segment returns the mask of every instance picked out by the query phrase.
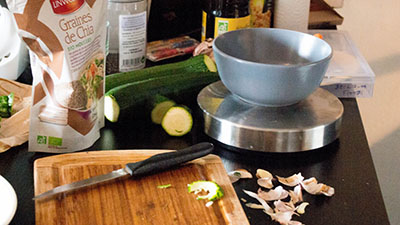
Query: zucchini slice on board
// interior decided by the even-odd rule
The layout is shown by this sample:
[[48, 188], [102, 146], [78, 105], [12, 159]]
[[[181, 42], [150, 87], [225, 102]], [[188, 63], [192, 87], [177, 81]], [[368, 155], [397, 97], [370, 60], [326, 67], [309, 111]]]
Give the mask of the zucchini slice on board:
[[197, 198], [198, 200], [203, 199], [207, 199], [210, 201], [214, 201], [223, 197], [224, 194], [222, 189], [216, 182], [212, 181], [196, 181], [188, 185], [188, 192], [193, 192], [198, 193], [203, 191], [208, 193], [205, 195], [198, 195]]
[[186, 134], [191, 131], [193, 124], [193, 119], [189, 108], [185, 107], [187, 106], [179, 105], [181, 106], [174, 106], [169, 109], [165, 114], [162, 120], [161, 124], [164, 130], [171, 136], [182, 136]]

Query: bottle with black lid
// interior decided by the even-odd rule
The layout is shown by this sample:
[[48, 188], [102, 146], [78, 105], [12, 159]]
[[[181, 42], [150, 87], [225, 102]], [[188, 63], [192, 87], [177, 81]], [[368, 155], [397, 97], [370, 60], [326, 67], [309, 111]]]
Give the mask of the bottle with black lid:
[[249, 0], [203, 0], [202, 34], [201, 39], [203, 41], [208, 38], [214, 38], [223, 33], [230, 31], [248, 27], [250, 26]]

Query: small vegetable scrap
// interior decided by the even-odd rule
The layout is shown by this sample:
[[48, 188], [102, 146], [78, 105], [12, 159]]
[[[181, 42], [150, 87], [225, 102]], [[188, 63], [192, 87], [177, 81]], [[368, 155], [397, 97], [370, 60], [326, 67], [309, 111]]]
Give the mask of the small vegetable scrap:
[[[205, 199], [210, 200], [206, 204], [207, 207], [211, 206], [213, 202], [223, 197], [224, 195], [223, 190], [216, 182], [212, 181], [206, 181], [200, 180], [202, 181], [196, 181], [190, 184], [188, 184], [188, 191], [189, 193], [194, 192], [194, 194], [199, 195], [197, 197], [198, 200]], [[206, 194], [200, 195], [198, 194], [200, 194], [204, 192]]]
[[309, 194], [318, 195], [322, 194], [328, 196], [332, 196], [334, 193], [334, 188], [331, 187], [327, 185], [320, 183], [319, 184], [317, 180], [313, 177], [306, 180], [301, 183], [302, 186]]
[[273, 177], [271, 173], [265, 170], [261, 169], [257, 169], [256, 173], [256, 177], [258, 178], [257, 182], [259, 186], [266, 188], [270, 188], [269, 189], [273, 188], [273, 182], [272, 184]]
[[12, 109], [14, 98], [14, 94], [12, 93], [8, 94], [10, 95], [6, 95], [0, 96], [0, 117], [3, 118], [9, 118], [12, 114]]
[[[305, 180], [301, 173], [298, 173], [288, 177], [275, 176], [275, 179], [273, 175], [267, 171], [259, 168], [256, 173], [257, 182], [260, 187], [256, 193], [248, 190], [242, 190], [249, 196], [256, 199], [261, 204], [251, 203], [245, 203], [246, 206], [253, 209], [263, 209], [265, 213], [269, 215], [271, 219], [278, 222], [283, 225], [301, 225], [301, 222], [292, 220], [292, 216], [295, 215], [299, 216], [305, 213], [305, 209], [310, 204], [307, 202], [303, 202], [303, 195], [302, 191], [303, 189], [308, 193], [312, 195], [324, 195], [329, 197], [334, 195], [334, 188], [322, 183], [318, 183], [317, 179], [313, 177]], [[245, 178], [241, 174], [245, 174], [246, 178], [252, 178], [251, 174], [247, 171], [243, 169], [239, 169], [228, 173], [232, 183], [235, 182], [241, 178]], [[273, 180], [275, 180], [288, 187], [294, 187], [293, 190], [285, 190], [280, 184], [274, 188]], [[273, 202], [273, 207], [270, 206], [268, 202]], [[289, 202], [284, 200], [289, 197]], [[267, 191], [262, 188], [268, 189]]]
[[212, 47], [213, 45], [213, 40], [212, 38], [208, 38], [208, 39], [200, 43], [195, 49], [193, 53], [193, 56], [202, 55], [206, 55], [210, 57], [213, 61], [215, 61]]
[[252, 178], [253, 177], [251, 173], [246, 170], [242, 169], [237, 169], [239, 170], [232, 171], [228, 173], [228, 176], [231, 182], [232, 183], [233, 183], [239, 180], [240, 179]]
[[318, 33], [317, 33], [312, 36], [314, 36], [318, 38], [323, 39], [323, 38], [322, 34]]
[[304, 177], [300, 174], [302, 173], [298, 173], [286, 178], [282, 177], [276, 176], [277, 177], [279, 182], [287, 186], [293, 187], [297, 185], [303, 181], [304, 179]]
[[170, 187], [173, 185], [169, 184], [164, 184], [166, 185], [158, 185], [157, 188], [161, 189], [165, 189]]
[[289, 192], [282, 188], [284, 187], [280, 186], [279, 186], [274, 189], [270, 189], [270, 191], [263, 191], [262, 189], [258, 189], [258, 196], [262, 198], [267, 201], [271, 201], [284, 199], [288, 197], [289, 196]]

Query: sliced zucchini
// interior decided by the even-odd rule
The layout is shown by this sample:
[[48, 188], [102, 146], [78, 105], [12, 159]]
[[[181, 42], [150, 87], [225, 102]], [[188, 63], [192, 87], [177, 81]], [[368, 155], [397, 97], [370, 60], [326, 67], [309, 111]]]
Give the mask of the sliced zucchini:
[[177, 106], [174, 106], [169, 109], [165, 114], [162, 120], [161, 124], [164, 130], [171, 136], [182, 136], [186, 134], [191, 131], [193, 124], [193, 119], [191, 114], [190, 109], [185, 106], [181, 105]]
[[162, 95], [173, 99], [185, 96], [192, 95], [194, 91], [200, 90], [204, 87], [213, 82], [219, 80], [218, 74], [213, 72], [199, 72], [197, 73], [191, 73], [175, 74], [168, 76], [147, 79], [130, 83], [127, 83], [109, 90], [105, 95], [105, 99], [108, 99], [105, 105], [105, 113], [108, 120], [112, 122], [117, 122], [122, 117], [124, 122], [125, 120], [132, 118], [141, 113], [144, 113], [141, 115], [149, 115], [151, 110], [145, 111], [143, 110], [149, 107], [149, 101], [157, 95]]
[[223, 194], [223, 190], [216, 182], [212, 181], [196, 181], [188, 185], [188, 190], [190, 193], [193, 192], [196, 194], [201, 192], [203, 191], [208, 193], [205, 195], [199, 195], [198, 194], [197, 199], [207, 199], [210, 201], [214, 201], [219, 199], [223, 197], [224, 193]]
[[160, 95], [156, 95], [153, 99], [152, 102], [151, 119], [153, 123], [157, 124], [161, 124], [162, 120], [164, 116], [170, 108], [176, 105], [176, 103], [172, 100], [164, 96]]
[[114, 97], [111, 95], [106, 95], [104, 101], [104, 114], [107, 119], [111, 122], [117, 122], [118, 120], [119, 115], [120, 111], [120, 108]]

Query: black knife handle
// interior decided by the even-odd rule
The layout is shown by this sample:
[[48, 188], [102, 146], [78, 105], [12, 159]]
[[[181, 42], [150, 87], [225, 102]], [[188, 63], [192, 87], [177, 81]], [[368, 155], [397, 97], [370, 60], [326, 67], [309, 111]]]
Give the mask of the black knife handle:
[[152, 174], [166, 170], [178, 165], [201, 157], [207, 155], [211, 153], [213, 149], [213, 144], [206, 142], [202, 142], [181, 150], [165, 153], [155, 155], [145, 160], [139, 162], [126, 164], [126, 168], [131, 175], [135, 177], [147, 175]]

